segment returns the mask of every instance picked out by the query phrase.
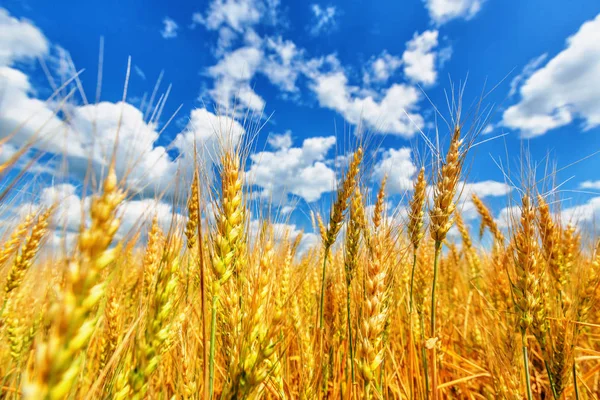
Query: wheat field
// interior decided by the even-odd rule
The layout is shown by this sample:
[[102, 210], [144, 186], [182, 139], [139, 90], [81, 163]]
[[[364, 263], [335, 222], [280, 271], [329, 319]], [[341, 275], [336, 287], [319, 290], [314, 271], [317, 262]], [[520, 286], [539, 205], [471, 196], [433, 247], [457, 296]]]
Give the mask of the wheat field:
[[[555, 190], [541, 190], [525, 165], [507, 230], [498, 225], [489, 208], [474, 194], [472, 198], [481, 219], [480, 232], [472, 232], [462, 218], [460, 204], [468, 154], [477, 139], [457, 115], [434, 162], [421, 168], [405, 200], [406, 215], [396, 215], [386, 196], [385, 179], [370, 193], [368, 170], [370, 149], [358, 141], [341, 172], [328, 212], [312, 212], [313, 226], [321, 239], [314, 247], [298, 250], [302, 235], [290, 236], [269, 213], [260, 216], [258, 227], [251, 228], [250, 191], [244, 171], [249, 143], [232, 144], [223, 139], [213, 174], [198, 166], [185, 188], [183, 219], [174, 219], [167, 230], [152, 215], [125, 238], [115, 237], [121, 222], [120, 206], [130, 193], [116, 172], [114, 154], [93, 195], [73, 249], [67, 252], [46, 245], [51, 239], [56, 206], [38, 208], [14, 223], [1, 239], [0, 377], [2, 398], [49, 399], [596, 399], [600, 392], [599, 303], [600, 257], [595, 238], [572, 221], [561, 221]], [[28, 149], [27, 145], [0, 167], [4, 176]], [[10, 202], [12, 186], [7, 186], [0, 201]]]

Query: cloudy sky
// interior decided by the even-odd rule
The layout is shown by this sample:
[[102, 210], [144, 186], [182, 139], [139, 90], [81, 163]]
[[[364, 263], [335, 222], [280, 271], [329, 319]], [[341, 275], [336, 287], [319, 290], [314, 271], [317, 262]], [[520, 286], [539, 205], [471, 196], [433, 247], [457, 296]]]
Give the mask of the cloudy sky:
[[[89, 165], [101, 173], [114, 142], [116, 128], [121, 121], [118, 167], [132, 193], [125, 212], [130, 227], [152, 208], [166, 217], [172, 210], [170, 199], [178, 187], [173, 178], [189, 167], [194, 141], [203, 148], [203, 161], [209, 167], [217, 146], [215, 127], [229, 131], [236, 140], [256, 136], [246, 167], [256, 199], [271, 199], [294, 228], [310, 230], [309, 210], [325, 211], [340, 165], [352, 150], [358, 124], [370, 136], [367, 154], [373, 185], [387, 173], [391, 208], [401, 204], [420, 165], [430, 166], [432, 155], [423, 136], [435, 140], [437, 126], [442, 147], [447, 141], [448, 100], [453, 83], [456, 90], [464, 82], [464, 116], [475, 116], [477, 102], [484, 96], [473, 128], [481, 131], [465, 179], [465, 193], [473, 191], [485, 199], [499, 217], [506, 213], [507, 199], [515, 194], [510, 183], [518, 184], [523, 148], [544, 175], [545, 164], [561, 169], [555, 178], [561, 189], [562, 209], [571, 217], [590, 222], [600, 206], [600, 158], [595, 156], [576, 162], [600, 149], [600, 8], [596, 0], [567, 3], [556, 0], [444, 0], [287, 2], [282, 0], [223, 0], [166, 2], [150, 1], [60, 1], [6, 0], [0, 14], [0, 138], [20, 129], [0, 151], [0, 159], [5, 159], [35, 136], [37, 149], [46, 152], [20, 186], [31, 198], [15, 200], [14, 208], [62, 199], [71, 218], [63, 230], [76, 230], [82, 182]], [[103, 45], [101, 103], [96, 103], [101, 37]], [[129, 55], [131, 75], [125, 104], [120, 104]], [[476, 222], [471, 204], [463, 204], [466, 219]], [[79, 79], [59, 87], [77, 72]]]

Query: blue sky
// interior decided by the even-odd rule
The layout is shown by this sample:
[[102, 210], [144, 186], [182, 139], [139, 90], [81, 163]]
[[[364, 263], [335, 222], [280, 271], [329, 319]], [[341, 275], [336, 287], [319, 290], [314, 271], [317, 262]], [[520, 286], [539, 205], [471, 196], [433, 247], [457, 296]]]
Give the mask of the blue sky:
[[[400, 204], [421, 161], [429, 165], [431, 156], [419, 131], [433, 139], [436, 117], [428, 98], [448, 117], [445, 91], [468, 78], [464, 94], [465, 114], [485, 89], [496, 88], [482, 100], [489, 113], [489, 127], [482, 132], [477, 141], [497, 138], [477, 146], [468, 171], [466, 192], [475, 191], [502, 216], [507, 197], [515, 194], [497, 164], [508, 165], [517, 180], [522, 147], [529, 148], [533, 162], [545, 163], [546, 154], [560, 169], [600, 149], [600, 7], [596, 1], [547, 1], [451, 0], [286, 2], [279, 0], [221, 0], [186, 2], [130, 1], [7, 1], [0, 15], [0, 55], [0, 86], [7, 94], [0, 103], [0, 136], [5, 136], [19, 123], [26, 123], [22, 133], [2, 149], [5, 158], [37, 130], [51, 137], [38, 147], [49, 154], [27, 185], [39, 196], [18, 202], [36, 203], [66, 195], [73, 206], [82, 197], [81, 182], [90, 153], [101, 171], [103, 156], [90, 149], [91, 120], [97, 121], [99, 142], [109, 149], [117, 118], [128, 56], [132, 56], [132, 71], [127, 101], [125, 142], [131, 147], [120, 154], [124, 171], [136, 148], [141, 165], [127, 184], [138, 193], [132, 201], [131, 221], [139, 219], [158, 194], [173, 190], [173, 173], [190, 158], [184, 154], [198, 137], [208, 149], [215, 144], [210, 127], [230, 117], [241, 123], [234, 127], [240, 137], [253, 131], [242, 123], [245, 111], [254, 116], [254, 124], [263, 125], [247, 165], [258, 196], [274, 199], [290, 216], [289, 223], [310, 230], [307, 209], [323, 211], [330, 197], [339, 159], [352, 149], [354, 128], [360, 120], [381, 147], [368, 153], [373, 182], [389, 174], [391, 207]], [[589, 158], [558, 173], [563, 213], [590, 222], [600, 205], [600, 157]], [[86, 106], [80, 92], [71, 97], [59, 117], [50, 118], [58, 102], [40, 103], [53, 92], [38, 60], [43, 60], [57, 83], [82, 68], [81, 85], [91, 104]], [[142, 97], [150, 94], [160, 73], [164, 73], [159, 92], [172, 88], [155, 125], [139, 112]], [[101, 105], [94, 106], [100, 36], [105, 42]], [[55, 177], [60, 168], [57, 153], [70, 164], [69, 173], [58, 181]], [[216, 117], [216, 108], [231, 110], [237, 101], [236, 115]], [[469, 201], [462, 205], [466, 218], [477, 222]], [[176, 117], [159, 137], [158, 132], [181, 104]], [[437, 118], [442, 144], [447, 142], [445, 125]], [[44, 122], [27, 120], [33, 114], [49, 116]], [[168, 214], [169, 206], [158, 204]]]

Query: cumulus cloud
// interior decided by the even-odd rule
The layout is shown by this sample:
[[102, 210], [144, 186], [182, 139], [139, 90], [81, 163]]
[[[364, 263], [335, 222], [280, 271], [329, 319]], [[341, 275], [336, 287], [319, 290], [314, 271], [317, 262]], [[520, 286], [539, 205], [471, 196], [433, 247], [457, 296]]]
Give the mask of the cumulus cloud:
[[593, 189], [600, 190], [600, 180], [593, 181], [589, 180], [581, 183], [580, 183], [579, 187], [582, 189]]
[[460, 195], [458, 207], [463, 217], [466, 221], [477, 219], [479, 216], [476, 208], [471, 199], [473, 194], [475, 194], [481, 199], [489, 197], [500, 197], [505, 196], [511, 192], [513, 188], [509, 185], [505, 183], [491, 180], [484, 180], [486, 181], [472, 182], [459, 182], [459, 193], [456, 195]]
[[184, 174], [191, 168], [193, 157], [191, 153], [195, 137], [199, 151], [207, 155], [201, 159], [210, 164], [216, 157], [217, 150], [228, 143], [237, 143], [245, 131], [238, 122], [227, 116], [218, 116], [203, 108], [192, 110], [189, 123], [173, 142], [171, 147], [179, 153], [178, 160], [170, 157], [165, 147], [156, 145], [159, 134], [155, 123], [148, 122], [140, 110], [131, 104], [123, 103], [102, 102], [95, 104], [68, 107], [68, 120], [63, 122], [45, 102], [28, 96], [29, 84], [26, 76], [17, 70], [5, 67], [0, 69], [0, 85], [7, 83], [11, 85], [4, 93], [10, 95], [11, 102], [0, 102], [0, 130], [5, 136], [17, 129], [19, 134], [12, 137], [5, 150], [23, 145], [29, 140], [36, 138], [36, 148], [68, 159], [69, 175], [75, 178], [83, 178], [91, 165], [93, 172], [100, 174], [105, 170], [118, 137], [116, 164], [118, 177], [127, 175], [126, 185], [134, 192], [173, 194], [174, 188], [173, 177], [179, 173]]
[[596, 221], [596, 217], [600, 214], [600, 197], [593, 197], [583, 204], [578, 205], [561, 210], [561, 220], [565, 223], [571, 223], [575, 224], [586, 223], [591, 223]]
[[4, 146], [0, 146], [0, 164], [2, 164], [8, 162], [13, 155], [17, 152], [17, 148], [13, 145], [9, 143], [7, 144], [2, 145]]
[[261, 2], [254, 0], [213, 0], [210, 4], [205, 16], [200, 13], [193, 13], [193, 21], [201, 24], [210, 30], [217, 30], [223, 27], [228, 27], [237, 32], [243, 32], [247, 27], [252, 26], [259, 22], [262, 15], [261, 8]]
[[[50, 151], [61, 151], [61, 142], [54, 140], [47, 140], [50, 135], [58, 136], [64, 129], [62, 121], [55, 116], [55, 112], [58, 108], [57, 104], [53, 106], [32, 96], [33, 91], [27, 75], [15, 69], [5, 66], [0, 68], [0, 137], [4, 137], [18, 130], [18, 134], [12, 137], [12, 144], [21, 146], [34, 138], [45, 138], [39, 145]], [[70, 142], [66, 142], [62, 145], [70, 147], [71, 151], [76, 152], [80, 150]]]
[[[133, 105], [126, 103], [99, 102], [101, 103], [74, 107], [68, 126], [70, 135], [69, 142], [82, 148], [80, 154], [70, 151], [65, 154], [69, 159], [70, 165], [78, 169], [70, 172], [81, 177], [86, 173], [89, 159], [93, 162], [92, 166], [97, 172], [105, 168], [118, 139], [116, 158], [117, 175], [122, 176], [128, 173], [127, 183], [130, 189], [136, 191], [142, 191], [154, 189], [160, 191], [171, 185], [169, 175], [174, 174], [177, 168], [175, 163], [169, 158], [164, 147], [153, 145], [159, 136], [156, 125], [146, 121], [141, 111]], [[147, 187], [151, 184], [152, 188]]]
[[474, 194], [481, 198], [492, 196], [502, 196], [506, 195], [512, 191], [512, 187], [506, 183], [490, 180], [485, 181], [465, 183], [462, 190], [465, 196], [470, 197]]
[[210, 92], [211, 96], [217, 103], [221, 107], [227, 110], [231, 110], [236, 100], [246, 108], [258, 111], [264, 109], [265, 101], [250, 87], [250, 81], [255, 74], [263, 58], [263, 54], [262, 50], [252, 47], [246, 46], [226, 54], [218, 63], [208, 69], [208, 74], [215, 79], [215, 83], [214, 87]]
[[288, 40], [284, 40], [280, 37], [268, 37], [264, 39], [260, 37], [252, 30], [248, 30], [246, 34], [245, 45], [234, 50], [224, 52], [214, 66], [208, 68], [207, 74], [214, 79], [214, 85], [209, 94], [221, 108], [231, 110], [234, 104], [244, 109], [248, 109], [258, 112], [262, 111], [265, 105], [264, 99], [256, 93], [251, 84], [256, 74], [262, 74], [274, 85], [284, 92], [289, 93], [294, 93], [298, 91], [296, 83], [303, 67], [302, 51], [298, 49], [294, 43]]
[[265, 59], [260, 71], [275, 85], [285, 92], [295, 92], [299, 89], [295, 86], [299, 75], [301, 67], [301, 52], [294, 43], [288, 40], [284, 40], [280, 37], [275, 38], [267, 38], [266, 43], [266, 47], [270, 54]]
[[282, 134], [271, 134], [267, 140], [268, 144], [275, 150], [283, 149], [287, 149], [292, 146], [292, 142], [291, 131], [289, 130]]
[[174, 146], [179, 152], [189, 166], [193, 160], [193, 151], [195, 142], [199, 156], [199, 160], [204, 163], [204, 170], [208, 172], [213, 163], [218, 163], [223, 150], [233, 148], [239, 144], [246, 131], [242, 125], [233, 118], [223, 115], [216, 115], [203, 108], [192, 110], [189, 121], [183, 132], [178, 135], [173, 142]]
[[[19, 134], [14, 136], [11, 145], [16, 146], [21, 146], [35, 137], [45, 136], [63, 126], [61, 122], [53, 113], [57, 107], [32, 97], [33, 89], [27, 75], [20, 71], [11, 67], [12, 63], [27, 61], [47, 55], [49, 48], [49, 43], [43, 34], [30, 22], [17, 19], [9, 15], [5, 9], [0, 8], [0, 29], [3, 33], [0, 37], [0, 138], [19, 130]], [[51, 149], [53, 143], [46, 143]]]
[[247, 181], [263, 189], [259, 194], [264, 198], [269, 198], [276, 202], [284, 203], [287, 199], [287, 195], [291, 194], [301, 197], [309, 203], [318, 200], [322, 194], [333, 190], [335, 182], [335, 172], [324, 163], [326, 156], [337, 140], [332, 136], [329, 137], [317, 137], [305, 139], [301, 147], [281, 147], [274, 152], [266, 151], [250, 154], [252, 164], [247, 172]]
[[199, 25], [203, 25], [207, 30], [218, 32], [218, 40], [216, 50], [217, 55], [221, 55], [229, 51], [240, 37], [244, 38], [247, 44], [252, 44], [252, 36], [256, 37], [253, 28], [260, 22], [275, 25], [278, 23], [278, 18], [279, 0], [212, 0], [205, 13], [194, 13], [192, 17], [192, 27]]
[[509, 96], [513, 96], [516, 94], [517, 90], [521, 84], [529, 78], [542, 64], [547, 58], [549, 54], [545, 53], [534, 58], [527, 63], [519, 75], [515, 76], [512, 80], [510, 86]]
[[436, 61], [437, 63], [437, 55], [434, 50], [438, 45], [438, 30], [429, 30], [419, 34], [415, 33], [413, 37], [407, 44], [407, 48], [403, 54], [402, 59], [404, 63], [404, 72], [407, 78], [417, 83], [425, 85], [431, 85], [435, 83], [437, 78]]
[[165, 39], [171, 39], [177, 37], [179, 27], [177, 23], [172, 19], [166, 16], [163, 20], [163, 28], [161, 31], [161, 36]]
[[311, 4], [311, 10], [313, 14], [313, 18], [312, 25], [310, 29], [310, 33], [315, 36], [317, 36], [323, 32], [328, 32], [336, 27], [336, 8], [333, 6], [328, 6], [324, 8], [317, 4]]
[[16, 61], [23, 61], [32, 60], [38, 57], [46, 55], [49, 50], [49, 43], [41, 31], [30, 22], [22, 19], [20, 20], [11, 16], [6, 9], [0, 8], [0, 28], [2, 32], [0, 36], [0, 66], [8, 66], [12, 64]]
[[468, 20], [472, 18], [481, 10], [484, 0], [424, 0], [431, 19], [436, 25], [441, 25], [455, 19], [463, 19]]
[[[119, 177], [127, 176], [125, 183], [130, 192], [152, 196], [159, 194], [169, 196], [174, 195], [177, 188], [173, 177], [178, 176], [184, 179], [190, 176], [194, 158], [193, 151], [195, 143], [205, 170], [210, 171], [212, 163], [218, 159], [220, 152], [224, 147], [237, 144], [246, 130], [236, 121], [229, 116], [218, 116], [203, 108], [191, 110], [189, 123], [168, 146], [177, 153], [177, 158], [171, 157], [164, 146], [155, 145], [159, 135], [156, 124], [147, 121], [141, 111], [133, 105], [126, 103], [99, 102], [101, 103], [74, 107], [69, 110], [70, 119], [66, 122], [56, 119], [62, 128], [56, 134], [50, 135], [35, 147], [66, 158], [69, 166], [69, 175], [74, 178], [83, 178], [91, 165], [93, 174], [101, 175], [106, 168], [113, 151], [116, 147], [116, 170]], [[118, 146], [114, 146], [118, 138]], [[13, 141], [17, 141], [18, 134]]]
[[367, 85], [371, 83], [386, 83], [394, 73], [397, 70], [402, 66], [402, 58], [391, 55], [385, 50], [380, 56], [371, 59], [366, 69], [363, 74], [363, 82]]
[[567, 39], [566, 48], [544, 65], [531, 74], [519, 88], [520, 101], [503, 112], [503, 126], [520, 131], [524, 137], [533, 137], [545, 134], [547, 131], [570, 124], [576, 117], [584, 121], [584, 129], [590, 129], [600, 125], [600, 109], [597, 105], [600, 100], [600, 86], [589, 83], [595, 82], [600, 74], [600, 48], [597, 43], [600, 32], [600, 13], [595, 19], [585, 22], [575, 34]]
[[412, 160], [412, 150], [406, 146], [398, 149], [391, 148], [384, 151], [381, 160], [376, 163], [373, 169], [373, 178], [380, 181], [387, 175], [387, 191], [391, 194], [395, 194], [402, 193], [413, 188], [413, 175], [417, 172], [417, 168]]
[[394, 84], [382, 90], [380, 94], [364, 94], [359, 87], [351, 86], [344, 71], [340, 70], [330, 72], [314, 74], [310, 88], [314, 91], [321, 106], [337, 111], [350, 123], [356, 125], [363, 121], [368, 128], [380, 132], [394, 134], [406, 137], [410, 137], [424, 125], [423, 117], [416, 112], [418, 108], [417, 104], [420, 99], [420, 95], [416, 88], [403, 84]]

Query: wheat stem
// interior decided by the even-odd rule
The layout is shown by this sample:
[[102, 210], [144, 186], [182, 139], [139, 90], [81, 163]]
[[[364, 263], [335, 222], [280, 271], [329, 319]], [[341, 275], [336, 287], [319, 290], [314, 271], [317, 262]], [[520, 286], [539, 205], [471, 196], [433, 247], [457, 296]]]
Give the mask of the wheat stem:
[[557, 400], [559, 399], [559, 396], [557, 392], [550, 366], [547, 360], [544, 360], [544, 363], [548, 377], [549, 383], [552, 393], [554, 399]]
[[322, 273], [322, 278], [321, 280], [322, 284], [320, 296], [319, 319], [319, 328], [323, 330], [324, 328], [323, 322], [324, 320], [324, 303], [325, 285], [326, 271], [327, 263], [327, 259], [329, 255], [329, 246], [325, 246], [323, 258]]
[[350, 285], [347, 285], [347, 323], [349, 339], [349, 353], [350, 357], [351, 371], [352, 385], [356, 383], [355, 379], [354, 358], [353, 343], [354, 345], [352, 331], [351, 314]]
[[215, 283], [215, 287], [213, 289], [212, 303], [211, 310], [211, 334], [210, 341], [209, 364], [209, 399], [213, 399], [214, 387], [214, 371], [215, 357], [216, 335], [216, 317], [218, 297], [217, 293], [218, 293], [217, 287], [219, 283]]
[[[426, 390], [426, 396], [428, 399], [430, 390], [428, 371], [429, 370], [426, 352], [424, 345], [422, 345], [422, 352], [421, 350], [422, 355], [423, 371], [425, 380]], [[421, 332], [421, 339], [423, 343], [425, 342], [424, 323], [424, 318], [421, 314], [420, 322]]]
[[[409, 314], [412, 315], [413, 309], [413, 295], [414, 279], [415, 271], [417, 263], [417, 250], [415, 247], [413, 255], [413, 263], [411, 272], [410, 289]], [[412, 330], [412, 325], [411, 328]]]
[[528, 400], [532, 400], [533, 398], [531, 387], [529, 367], [528, 354], [528, 353], [525, 334], [524, 331], [521, 336], [522, 338], [523, 360], [526, 378], [526, 384], [527, 398]]
[[[438, 267], [439, 257], [441, 246], [441, 241], [436, 241], [435, 244], [434, 265], [433, 278], [432, 291], [431, 310], [430, 333], [432, 338], [436, 338], [436, 288], [438, 271]], [[433, 400], [437, 399], [437, 372], [436, 347], [435, 343], [433, 348], [432, 367], [432, 388]]]
[[574, 391], [575, 397], [576, 400], [579, 400], [579, 393], [577, 381], [577, 369], [576, 362], [574, 361], [572, 366], [573, 382]]

